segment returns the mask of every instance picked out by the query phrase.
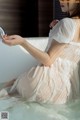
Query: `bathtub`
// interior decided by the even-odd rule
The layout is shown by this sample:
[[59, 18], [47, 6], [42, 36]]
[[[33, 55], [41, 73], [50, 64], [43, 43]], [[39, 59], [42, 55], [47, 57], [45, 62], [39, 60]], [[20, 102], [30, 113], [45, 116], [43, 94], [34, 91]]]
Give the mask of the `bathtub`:
[[[29, 69], [33, 66], [39, 64], [37, 60], [33, 57], [25, 50], [20, 46], [19, 45], [15, 46], [13, 46], [11, 47], [6, 45], [1, 42], [0, 43], [0, 82], [3, 82], [8, 81], [14, 78], [15, 78], [20, 74], [24, 72], [24, 71]], [[34, 38], [28, 38], [28, 42], [29, 42], [36, 47], [44, 51], [47, 45], [48, 41], [48, 37], [36, 37]]]
[[[80, 100], [77, 100], [72, 102], [67, 105], [68, 104], [61, 105], [45, 104], [33, 103], [29, 103], [24, 99], [18, 96], [11, 96], [13, 97], [7, 96], [5, 96], [0, 98], [0, 116], [2, 112], [7, 112], [9, 115], [9, 120], [80, 120]], [[39, 64], [39, 62], [26, 51], [20, 46], [19, 45], [11, 47], [6, 45], [1, 42], [0, 43], [0, 87], [2, 87], [2, 86], [5, 82], [17, 77], [18, 76], [26, 70], [28, 70], [33, 66]], [[48, 37], [36, 37], [34, 38], [28, 38], [28, 42], [32, 43], [31, 44], [44, 51], [46, 48], [48, 41]], [[4, 88], [3, 90], [5, 90]]]

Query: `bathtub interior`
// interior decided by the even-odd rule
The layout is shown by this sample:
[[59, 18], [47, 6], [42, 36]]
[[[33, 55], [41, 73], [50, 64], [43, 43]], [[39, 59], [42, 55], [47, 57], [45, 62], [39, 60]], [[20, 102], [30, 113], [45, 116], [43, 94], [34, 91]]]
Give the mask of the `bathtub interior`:
[[[6, 45], [1, 42], [0, 43], [0, 82], [3, 82], [8, 81], [15, 78], [20, 74], [24, 72], [24, 71], [29, 69], [33, 66], [39, 64], [39, 62], [26, 51], [20, 46], [19, 45], [11, 47]], [[28, 38], [28, 42], [32, 43], [31, 44], [44, 51], [47, 45], [48, 39], [48, 37], [38, 37], [40, 38], [34, 37], [36, 38]]]
[[[44, 104], [34, 103], [36, 102], [30, 103], [28, 102], [24, 99], [19, 96], [12, 96], [14, 97], [6, 96], [4, 94], [4, 97], [0, 97], [0, 112], [5, 111], [9, 112], [9, 120], [80, 120], [80, 100], [78, 99], [67, 104], [63, 105]], [[30, 69], [33, 65], [35, 65], [39, 64], [30, 54], [21, 47], [19, 46], [10, 47], [5, 45], [2, 43], [0, 43], [0, 89], [4, 84], [5, 82], [12, 79], [16, 77], [20, 74], [26, 70]], [[38, 48], [45, 50], [46, 47], [48, 42], [48, 38], [44, 37], [45, 38], [28, 38], [29, 42]]]

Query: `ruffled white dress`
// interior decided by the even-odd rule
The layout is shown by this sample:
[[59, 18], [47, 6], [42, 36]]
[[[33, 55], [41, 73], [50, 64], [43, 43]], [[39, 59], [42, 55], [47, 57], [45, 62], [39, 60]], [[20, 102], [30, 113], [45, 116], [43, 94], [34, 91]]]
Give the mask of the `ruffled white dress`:
[[26, 98], [27, 101], [34, 101], [44, 103], [50, 103], [61, 104], [66, 103], [69, 101], [78, 97], [80, 92], [79, 89], [79, 65], [78, 63], [80, 59], [80, 43], [78, 43], [72, 42], [75, 32], [76, 24], [72, 19], [68, 18], [64, 18], [57, 23], [50, 32], [49, 35], [49, 42], [48, 46], [46, 50], [47, 51], [53, 39], [59, 42], [60, 43], [66, 43], [67, 45], [64, 50], [62, 55], [59, 56], [51, 66], [51, 67], [36, 65], [38, 66], [32, 67], [26, 74], [26, 72], [17, 78], [17, 79], [12, 87], [11, 86], [10, 92], [12, 92], [15, 90], [17, 90], [20, 95], [25, 98]]

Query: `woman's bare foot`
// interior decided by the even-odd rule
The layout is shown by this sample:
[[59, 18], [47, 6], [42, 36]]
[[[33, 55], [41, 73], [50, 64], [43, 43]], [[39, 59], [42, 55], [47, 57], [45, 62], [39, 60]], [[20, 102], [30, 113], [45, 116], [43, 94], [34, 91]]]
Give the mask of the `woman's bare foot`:
[[13, 79], [13, 80], [6, 82], [4, 86], [2, 86], [2, 88], [0, 90], [1, 94], [0, 92], [0, 97], [4, 96], [8, 96], [12, 97], [13, 96], [18, 95], [18, 92], [16, 91], [12, 93], [6, 93], [8, 92], [4, 89], [11, 86], [12, 86], [16, 80], [17, 79]]
[[0, 98], [8, 96], [8, 92], [4, 89], [3, 88], [0, 92]]

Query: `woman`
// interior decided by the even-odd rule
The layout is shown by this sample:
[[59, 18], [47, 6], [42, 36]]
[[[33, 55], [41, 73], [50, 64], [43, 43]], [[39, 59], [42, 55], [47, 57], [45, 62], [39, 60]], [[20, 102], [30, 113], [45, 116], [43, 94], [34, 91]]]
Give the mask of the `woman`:
[[78, 63], [80, 56], [79, 57], [80, 54], [78, 54], [80, 49], [79, 44], [76, 43], [80, 41], [80, 2], [79, 0], [77, 4], [76, 1], [77, 0], [67, 0], [69, 1], [64, 0], [60, 0], [60, 5], [63, 12], [66, 12], [71, 15], [69, 16], [72, 18], [68, 18], [68, 17], [61, 20], [53, 27], [54, 26], [51, 24], [52, 28], [53, 26], [52, 30], [50, 30], [49, 37], [49, 43], [47, 48], [45, 52], [42, 51], [36, 48], [26, 41], [25, 38], [20, 37], [22, 36], [14, 35], [8, 36], [4, 35], [2, 38], [4, 43], [11, 46], [14, 45], [20, 45], [24, 48], [34, 57], [41, 62], [41, 65], [35, 66], [37, 67], [32, 67], [32, 69], [27, 73], [25, 73], [18, 77], [17, 79], [10, 82], [6, 85], [12, 85], [11, 90], [10, 88], [10, 93], [12, 93], [15, 91], [17, 91], [21, 96], [25, 98], [29, 101], [43, 102], [45, 103], [49, 102], [50, 103], [61, 104], [66, 103], [71, 100], [78, 97], [79, 95], [79, 80], [78, 67]]

